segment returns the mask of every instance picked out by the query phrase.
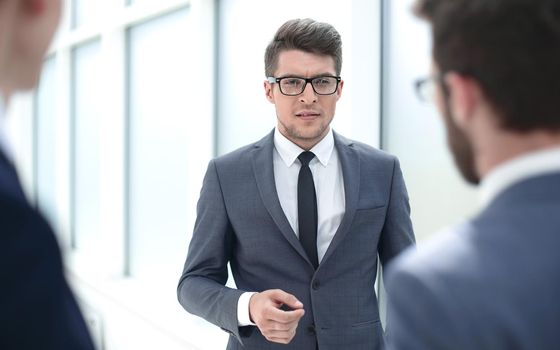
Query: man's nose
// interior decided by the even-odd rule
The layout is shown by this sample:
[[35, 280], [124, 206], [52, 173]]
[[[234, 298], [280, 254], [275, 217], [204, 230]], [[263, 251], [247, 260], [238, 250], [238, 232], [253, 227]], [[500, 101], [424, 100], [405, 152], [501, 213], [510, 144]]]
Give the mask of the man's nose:
[[300, 98], [300, 102], [305, 103], [312, 103], [317, 101], [317, 95], [315, 92], [311, 83], [307, 83], [302, 93], [299, 98]]

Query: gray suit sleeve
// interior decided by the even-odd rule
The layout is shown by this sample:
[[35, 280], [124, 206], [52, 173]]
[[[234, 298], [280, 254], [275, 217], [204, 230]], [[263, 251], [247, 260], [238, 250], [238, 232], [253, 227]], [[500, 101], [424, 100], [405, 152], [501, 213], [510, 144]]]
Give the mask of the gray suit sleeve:
[[386, 217], [379, 244], [379, 253], [381, 261], [384, 267], [393, 258], [405, 249], [415, 243], [415, 240], [410, 215], [410, 211], [409, 200], [405, 184], [398, 160], [395, 157], [394, 162], [389, 201]]
[[228, 263], [232, 254], [233, 232], [228, 218], [215, 161], [210, 161], [206, 174], [197, 207], [197, 217], [184, 268], [178, 287], [178, 298], [180, 303], [188, 312], [203, 318], [235, 336], [241, 341], [237, 318], [237, 303], [242, 291], [225, 287], [228, 277]]
[[390, 350], [448, 350], [470, 349], [462, 345], [461, 336], [467, 330], [458, 328], [464, 327], [458, 318], [462, 314], [457, 305], [458, 300], [449, 300], [453, 297], [435, 293], [431, 286], [438, 285], [437, 281], [426, 276], [419, 277], [403, 269], [394, 269], [390, 266], [387, 274], [386, 285], [388, 292], [388, 306], [387, 337]]

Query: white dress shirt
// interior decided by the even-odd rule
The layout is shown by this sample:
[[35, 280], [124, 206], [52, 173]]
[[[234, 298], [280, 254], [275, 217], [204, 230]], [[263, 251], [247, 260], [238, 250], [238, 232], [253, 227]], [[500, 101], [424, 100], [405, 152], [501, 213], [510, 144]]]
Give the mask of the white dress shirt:
[[509, 187], [523, 180], [533, 177], [553, 172], [560, 172], [560, 146], [528, 153], [524, 155], [517, 157], [500, 165], [494, 169], [482, 180], [480, 190], [480, 200], [482, 207], [486, 207], [492, 200]]
[[[315, 154], [315, 158], [311, 160], [309, 166], [312, 173], [316, 191], [318, 219], [317, 236], [317, 249], [319, 262], [322, 260], [339, 226], [345, 211], [345, 194], [342, 170], [337, 152], [334, 146], [334, 137], [331, 128], [327, 135], [309, 151]], [[275, 184], [281, 206], [295, 234], [299, 236], [298, 223], [297, 187], [299, 171], [301, 164], [297, 158], [304, 150], [289, 140], [275, 128], [274, 137], [273, 161]], [[239, 326], [254, 325], [250, 320], [249, 313], [249, 299], [254, 293], [248, 292], [242, 294], [238, 302], [238, 322]]]

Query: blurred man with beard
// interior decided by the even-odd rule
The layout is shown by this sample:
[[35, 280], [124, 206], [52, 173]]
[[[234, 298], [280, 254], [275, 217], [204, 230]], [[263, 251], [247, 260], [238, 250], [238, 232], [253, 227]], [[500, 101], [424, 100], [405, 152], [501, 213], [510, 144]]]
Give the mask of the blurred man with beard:
[[41, 214], [26, 200], [9, 152], [10, 148], [3, 137], [4, 107], [8, 105], [12, 93], [21, 90], [28, 90], [34, 88], [40, 75], [43, 59], [59, 22], [61, 6], [60, 0], [0, 0], [0, 275], [1, 279], [0, 296], [0, 349], [65, 350], [76, 350], [93, 349], [93, 344], [78, 306], [65, 278], [60, 251], [53, 232]]
[[435, 89], [435, 101], [443, 117], [450, 149], [461, 173], [468, 182], [480, 185], [482, 211], [466, 223], [395, 259], [387, 270], [387, 288], [389, 293], [388, 338], [393, 349], [476, 349], [481, 350], [540, 349], [558, 349], [560, 342], [560, 277], [560, 111], [560, 0], [419, 0], [416, 12], [431, 23], [433, 38], [433, 70], [431, 76], [416, 83], [422, 92], [431, 83]]

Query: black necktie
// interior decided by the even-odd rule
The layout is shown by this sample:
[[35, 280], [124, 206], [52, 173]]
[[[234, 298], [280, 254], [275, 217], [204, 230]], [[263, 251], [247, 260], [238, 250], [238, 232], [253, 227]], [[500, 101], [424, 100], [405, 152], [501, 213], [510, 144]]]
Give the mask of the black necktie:
[[298, 157], [301, 163], [301, 166], [298, 178], [298, 215], [299, 239], [310, 260], [316, 269], [318, 265], [317, 240], [317, 225], [318, 221], [317, 208], [317, 203], [314, 183], [311, 171], [309, 167], [309, 162], [316, 156], [311, 152], [307, 151], [301, 153]]

